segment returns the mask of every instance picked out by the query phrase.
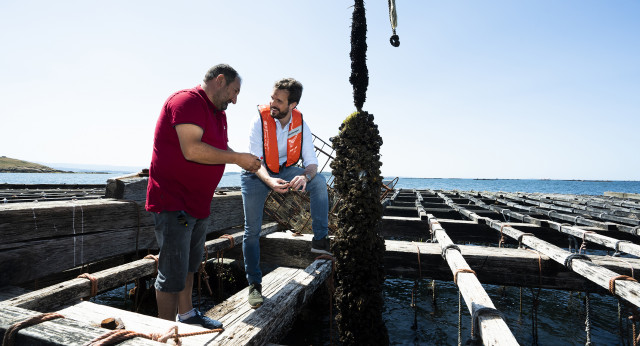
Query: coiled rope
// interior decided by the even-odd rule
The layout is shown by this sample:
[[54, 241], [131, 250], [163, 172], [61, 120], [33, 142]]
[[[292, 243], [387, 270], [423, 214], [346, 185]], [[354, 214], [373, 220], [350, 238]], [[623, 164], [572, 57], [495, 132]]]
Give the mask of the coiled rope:
[[44, 313], [39, 315], [33, 316], [27, 319], [13, 324], [6, 329], [3, 339], [2, 346], [13, 346], [15, 343], [15, 338], [20, 329], [35, 325], [43, 322], [59, 318], [64, 318], [64, 316], [58, 313]]

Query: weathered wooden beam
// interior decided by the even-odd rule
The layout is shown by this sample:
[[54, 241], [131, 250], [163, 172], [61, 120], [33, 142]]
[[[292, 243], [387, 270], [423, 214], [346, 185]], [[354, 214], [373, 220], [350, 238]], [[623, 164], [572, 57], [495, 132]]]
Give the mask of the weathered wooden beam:
[[[83, 278], [77, 278], [59, 284], [34, 291], [0, 302], [0, 306], [15, 306], [38, 311], [46, 311], [65, 304], [90, 296], [91, 290], [91, 282]], [[138, 278], [156, 274], [156, 265], [154, 259], [143, 259], [101, 271], [92, 274], [97, 280], [97, 291], [101, 292], [121, 286]], [[230, 240], [226, 238], [220, 238], [208, 241], [205, 245], [209, 253], [213, 255], [218, 251], [229, 248]], [[276, 231], [278, 227], [276, 223], [270, 223], [263, 226], [261, 235], [265, 235]], [[236, 244], [242, 244], [243, 230], [232, 235]]]
[[280, 267], [263, 277], [262, 288], [262, 294], [265, 298], [264, 304], [257, 309], [252, 309], [247, 302], [248, 288], [243, 289], [228, 299], [209, 310], [206, 315], [223, 323], [225, 327], [224, 332], [211, 338], [211, 343], [218, 345], [261, 345], [270, 342], [275, 342], [285, 335], [291, 327], [297, 315], [317, 289], [332, 274], [332, 261], [320, 259], [315, 261], [304, 270], [292, 268]]
[[[108, 330], [92, 326], [87, 323], [65, 318], [58, 318], [31, 326], [18, 331], [14, 341], [16, 345], [71, 346], [78, 346], [86, 344], [95, 338], [105, 334]], [[28, 319], [41, 314], [41, 313], [22, 308], [10, 306], [3, 306], [0, 310], [0, 337], [4, 337], [8, 328], [14, 324]], [[162, 343], [139, 337], [117, 344], [120, 345], [140, 346], [147, 345], [167, 345]]]
[[[456, 283], [471, 315], [474, 317], [479, 308], [486, 308], [496, 310], [495, 306], [477, 278], [463, 257], [461, 251], [457, 245], [453, 243], [437, 220], [433, 215], [427, 215], [430, 228], [438, 242], [444, 258], [453, 274]], [[480, 314], [477, 316], [478, 330], [475, 331], [481, 336], [483, 344], [490, 345], [516, 345], [517, 341], [501, 316], [494, 314]]]
[[[548, 257], [535, 251], [521, 249], [458, 245], [466, 261], [475, 272], [482, 283], [500, 285], [524, 287], [538, 287], [574, 291], [604, 292], [601, 287], [568, 270]], [[446, 263], [441, 256], [440, 246], [436, 243], [416, 242], [393, 240], [385, 240], [386, 250], [384, 260], [385, 275], [415, 279], [420, 277], [452, 282], [453, 277]], [[261, 239], [261, 261], [274, 267], [278, 266], [304, 268], [318, 256], [310, 252], [311, 235], [296, 237], [290, 232], [275, 232]], [[631, 275], [631, 270], [640, 271], [640, 259], [625, 258], [624, 261], [608, 256], [589, 256], [594, 263], [617, 272]]]
[[[0, 204], [0, 236], [3, 240], [0, 244], [0, 285], [16, 285], [107, 258], [136, 252], [140, 250], [157, 250], [152, 213], [146, 212], [144, 207], [133, 201], [108, 199], [95, 200]], [[244, 224], [244, 219], [241, 193], [237, 191], [214, 195], [211, 205], [211, 215], [207, 229], [208, 234]]]

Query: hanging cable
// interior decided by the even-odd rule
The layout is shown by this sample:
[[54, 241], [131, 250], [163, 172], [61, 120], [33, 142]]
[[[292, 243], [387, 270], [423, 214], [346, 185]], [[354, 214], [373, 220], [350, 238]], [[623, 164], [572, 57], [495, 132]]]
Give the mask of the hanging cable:
[[396, 33], [397, 21], [397, 16], [395, 4], [395, 0], [388, 0], [389, 8], [389, 13], [392, 31], [392, 36], [390, 37], [390, 41], [391, 45], [395, 47], [399, 47], [400, 43], [399, 37]]
[[590, 346], [591, 344], [591, 337], [590, 310], [590, 296], [588, 292], [587, 292], [585, 296], [585, 310], [586, 316], [585, 321], [586, 341], [585, 346]]

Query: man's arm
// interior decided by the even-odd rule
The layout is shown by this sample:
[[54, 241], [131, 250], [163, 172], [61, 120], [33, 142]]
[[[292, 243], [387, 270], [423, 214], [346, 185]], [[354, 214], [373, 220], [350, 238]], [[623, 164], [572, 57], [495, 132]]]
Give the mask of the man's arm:
[[175, 126], [178, 136], [182, 153], [187, 160], [204, 164], [226, 164], [228, 163], [235, 164], [248, 171], [255, 172], [260, 166], [260, 160], [255, 156], [248, 153], [237, 153], [232, 150], [222, 150], [214, 147], [201, 141], [204, 130], [195, 124], [180, 124]]

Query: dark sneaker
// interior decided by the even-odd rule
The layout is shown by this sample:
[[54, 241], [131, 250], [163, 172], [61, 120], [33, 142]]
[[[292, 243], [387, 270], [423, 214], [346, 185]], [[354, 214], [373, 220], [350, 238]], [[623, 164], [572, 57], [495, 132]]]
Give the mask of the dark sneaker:
[[259, 307], [263, 304], [264, 299], [261, 293], [262, 289], [261, 284], [252, 284], [249, 286], [249, 290], [248, 301], [250, 305], [253, 309], [255, 309]]
[[205, 328], [210, 329], [217, 329], [222, 328], [223, 324], [221, 322], [212, 319], [206, 316], [202, 315], [200, 311], [196, 310], [196, 314], [193, 316], [185, 320], [179, 320], [179, 322], [189, 324], [196, 325], [200, 325]]
[[330, 251], [330, 243], [328, 235], [324, 238], [319, 240], [312, 239], [312, 241], [311, 252], [321, 254], [333, 255]]

